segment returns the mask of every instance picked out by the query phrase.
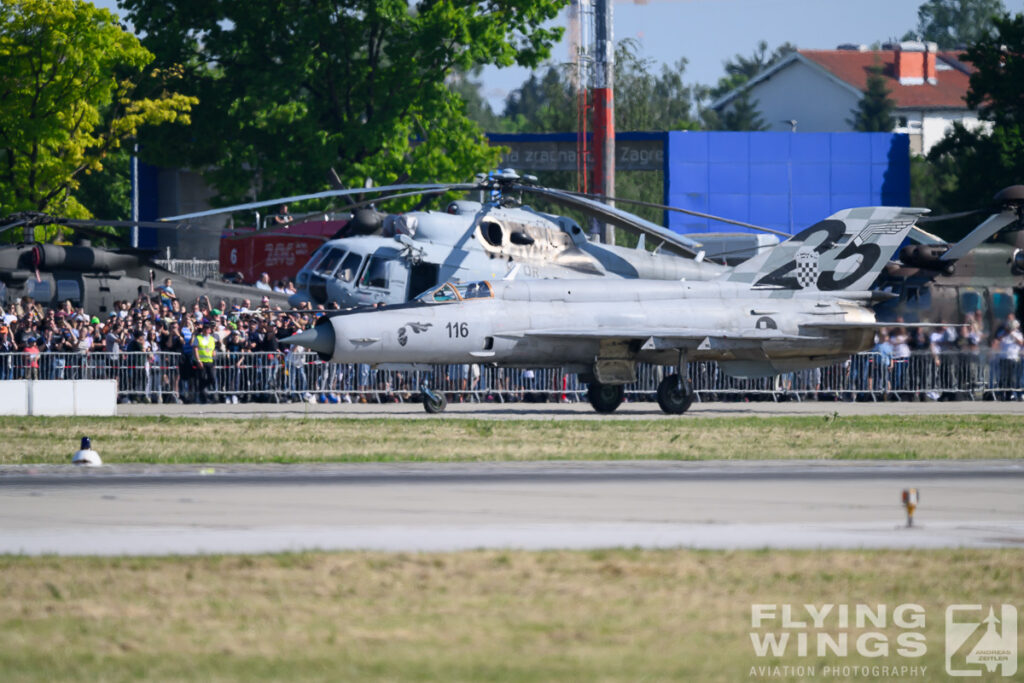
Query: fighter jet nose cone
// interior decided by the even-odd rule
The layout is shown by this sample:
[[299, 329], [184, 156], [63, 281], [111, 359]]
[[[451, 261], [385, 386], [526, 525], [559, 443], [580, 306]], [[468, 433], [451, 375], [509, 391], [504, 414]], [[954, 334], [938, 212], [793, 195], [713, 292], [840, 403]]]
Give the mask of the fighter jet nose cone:
[[312, 328], [296, 334], [280, 341], [279, 343], [305, 347], [319, 354], [323, 360], [330, 360], [334, 353], [335, 345], [335, 338], [333, 326], [327, 320]]

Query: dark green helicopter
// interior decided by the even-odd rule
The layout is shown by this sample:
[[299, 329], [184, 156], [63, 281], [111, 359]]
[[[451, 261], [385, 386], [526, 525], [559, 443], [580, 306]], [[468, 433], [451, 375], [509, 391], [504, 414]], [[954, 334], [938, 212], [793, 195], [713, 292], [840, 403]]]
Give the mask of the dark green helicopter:
[[[980, 313], [985, 330], [990, 333], [996, 331], [1011, 312], [1019, 319], [1024, 313], [1024, 212], [1024, 184], [1005, 188], [995, 195], [992, 211], [987, 218], [959, 242], [949, 244], [923, 231], [911, 236], [919, 243], [905, 246], [899, 251], [899, 262], [890, 263], [877, 281], [876, 289], [893, 293], [896, 297], [875, 306], [879, 321], [929, 322], [961, 321], [967, 313]], [[959, 217], [966, 214], [935, 217], [939, 220]]]
[[210, 278], [195, 280], [173, 273], [154, 262], [155, 251], [135, 249], [107, 249], [93, 246], [87, 239], [79, 239], [71, 246], [37, 243], [33, 237], [35, 226], [49, 224], [67, 225], [85, 233], [98, 226], [129, 227], [136, 226], [168, 229], [168, 223], [61, 219], [38, 213], [26, 212], [10, 216], [0, 222], [0, 233], [19, 227], [24, 229], [25, 241], [20, 244], [0, 246], [0, 303], [6, 305], [21, 297], [30, 297], [45, 306], [59, 308], [67, 299], [90, 315], [103, 317], [111, 312], [115, 301], [133, 301], [141, 294], [152, 296], [156, 287], [171, 279], [176, 297], [186, 306], [205, 295], [214, 306], [221, 300], [240, 305], [246, 300], [257, 304], [266, 295], [271, 305], [287, 309], [287, 295]]

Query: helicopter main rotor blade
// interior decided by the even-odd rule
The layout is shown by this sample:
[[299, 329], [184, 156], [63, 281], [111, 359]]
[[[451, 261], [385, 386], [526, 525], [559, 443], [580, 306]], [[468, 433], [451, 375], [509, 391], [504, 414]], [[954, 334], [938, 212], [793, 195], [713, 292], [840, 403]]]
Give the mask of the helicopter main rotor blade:
[[156, 229], [174, 229], [179, 226], [169, 224], [165, 222], [120, 220], [69, 219], [60, 221], [61, 224], [73, 227], [110, 227], [121, 228], [140, 227]]
[[[186, 214], [162, 218], [161, 221], [179, 221], [247, 210], [314, 199], [346, 196], [362, 194], [375, 194], [416, 189], [427, 190], [446, 188], [458, 189], [462, 184], [430, 183], [432, 184], [411, 184], [349, 189], [343, 190], [331, 190], [315, 193], [285, 197], [253, 202]], [[468, 185], [468, 189], [475, 189], [477, 184]]]
[[639, 200], [608, 197], [600, 195], [569, 192], [567, 193], [599, 200], [609, 200], [618, 203], [624, 203], [676, 212], [747, 228], [779, 236], [788, 239], [792, 235], [784, 232], [749, 223], [691, 210]]
[[951, 248], [940, 257], [940, 261], [956, 261], [968, 254], [973, 249], [1005, 227], [1014, 223], [1017, 219], [1016, 209], [1009, 209], [998, 213], [994, 213], [959, 241], [951, 246]]
[[0, 227], [0, 233], [24, 225], [38, 226], [55, 225], [86, 229], [90, 228], [105, 227], [124, 228], [133, 226], [157, 229], [173, 229], [177, 227], [166, 223], [147, 221], [115, 220], [83, 219], [74, 219], [55, 216], [39, 212], [31, 212], [27, 214], [21, 214], [18, 220]]
[[940, 222], [970, 216], [984, 211], [986, 209], [977, 209], [973, 210], [965, 211], [955, 213], [932, 216], [923, 216], [918, 219], [918, 223], [927, 223]]
[[28, 223], [28, 221], [23, 219], [22, 220], [18, 220], [2, 226], [0, 226], [0, 235], [10, 230], [24, 225]]
[[511, 189], [550, 198], [552, 200], [579, 210], [587, 215], [636, 233], [644, 234], [664, 242], [664, 249], [683, 256], [694, 258], [702, 249], [700, 243], [632, 214], [587, 198], [564, 192], [530, 185], [512, 185]]
[[431, 190], [425, 190], [403, 192], [376, 198], [355, 202], [344, 207], [344, 211], [352, 211], [374, 204], [381, 203], [396, 199], [406, 198], [423, 195], [439, 195], [451, 191], [470, 191], [478, 189], [487, 189], [477, 185], [467, 185], [451, 185], [438, 188]]

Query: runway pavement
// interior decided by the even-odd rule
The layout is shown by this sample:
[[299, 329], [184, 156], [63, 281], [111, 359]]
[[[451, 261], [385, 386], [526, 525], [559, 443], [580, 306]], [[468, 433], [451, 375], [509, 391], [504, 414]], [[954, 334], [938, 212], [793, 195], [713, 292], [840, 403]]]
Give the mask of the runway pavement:
[[[0, 467], [0, 553], [122, 554], [221, 553], [322, 549], [368, 549], [398, 551], [440, 551], [479, 548], [588, 548], [624, 546], [722, 548], [813, 548], [1024, 547], [1024, 463], [1002, 461], [890, 463], [780, 461], [751, 463], [637, 462], [312, 465], [199, 467], [138, 465], [83, 470], [68, 466]], [[915, 528], [905, 529], [899, 493], [912, 485], [922, 492]]]
[[820, 416], [837, 414], [841, 416], [866, 415], [1008, 414], [1024, 416], [1024, 402], [959, 401], [953, 402], [718, 402], [696, 403], [682, 416], [665, 415], [655, 402], [625, 403], [611, 415], [597, 414], [587, 402], [566, 403], [451, 403], [443, 415], [428, 415], [419, 403], [316, 404], [300, 403], [270, 404], [123, 404], [118, 406], [118, 416], [171, 416], [235, 418], [271, 417], [292, 418], [403, 418], [436, 419], [444, 417], [484, 419], [596, 420], [619, 419], [661, 419], [682, 420], [712, 417]]

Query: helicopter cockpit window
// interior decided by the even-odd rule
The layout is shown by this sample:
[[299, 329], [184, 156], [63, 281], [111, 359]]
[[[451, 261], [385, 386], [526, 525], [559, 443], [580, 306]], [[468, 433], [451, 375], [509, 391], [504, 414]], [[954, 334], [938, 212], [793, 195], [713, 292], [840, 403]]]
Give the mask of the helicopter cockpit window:
[[57, 301], [71, 300], [74, 303], [81, 303], [81, 289], [78, 282], [74, 280], [57, 280]]
[[369, 261], [360, 280], [359, 286], [386, 289], [388, 286], [388, 273], [387, 271], [389, 259], [382, 258], [378, 256], [372, 256]]
[[326, 246], [321, 246], [312, 254], [305, 267], [311, 270], [316, 268], [324, 257], [330, 250], [330, 248]]
[[30, 279], [27, 283], [28, 294], [37, 301], [48, 302], [51, 298], [51, 289], [49, 281], [38, 281]]
[[481, 281], [456, 285], [459, 294], [462, 299], [476, 299], [489, 298], [493, 297], [493, 293], [490, 284], [486, 281]]
[[983, 313], [986, 311], [986, 307], [985, 300], [981, 292], [972, 288], [962, 288], [959, 290], [960, 298], [960, 305], [962, 313], [972, 313], [976, 312]]
[[345, 250], [332, 248], [314, 269], [317, 273], [328, 274], [332, 273], [341, 261], [346, 252]]
[[335, 275], [337, 279], [347, 283], [352, 281], [358, 271], [362, 261], [362, 255], [350, 252], [340, 264]]

